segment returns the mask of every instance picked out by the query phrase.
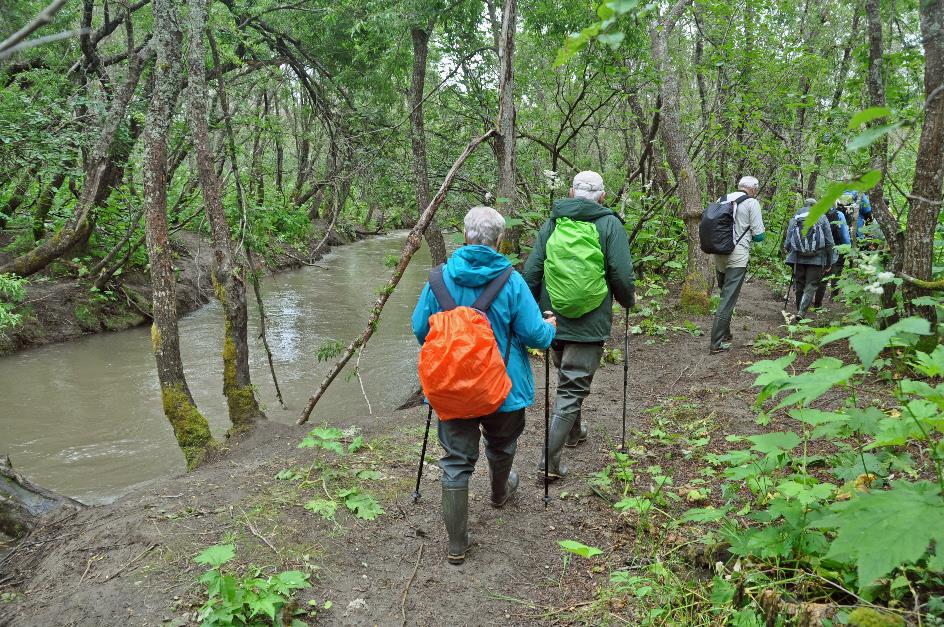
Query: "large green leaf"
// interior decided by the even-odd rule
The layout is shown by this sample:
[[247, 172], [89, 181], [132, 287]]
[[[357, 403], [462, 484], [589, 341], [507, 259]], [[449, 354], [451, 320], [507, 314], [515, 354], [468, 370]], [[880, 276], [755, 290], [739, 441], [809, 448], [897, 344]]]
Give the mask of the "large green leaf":
[[754, 444], [750, 448], [763, 454], [778, 453], [784, 451], [788, 451], [799, 445], [802, 440], [795, 432], [774, 432], [765, 434], [749, 436], [746, 438]]
[[566, 551], [587, 558], [602, 554], [602, 550], [598, 548], [585, 545], [579, 542], [571, 540], [562, 540], [558, 542], [559, 546]]
[[204, 564], [216, 568], [233, 559], [235, 555], [234, 544], [225, 544], [221, 545], [215, 545], [206, 549], [194, 558], [195, 563]]
[[867, 191], [873, 188], [881, 178], [881, 171], [873, 169], [860, 176], [849, 181], [840, 181], [832, 183], [820, 198], [809, 210], [809, 215], [804, 222], [804, 233], [823, 215], [830, 209], [838, 198], [849, 189]]
[[836, 536], [826, 557], [839, 560], [850, 559], [856, 563], [860, 589], [891, 572], [898, 566], [915, 563], [927, 554], [931, 541], [936, 542], [938, 555], [932, 561], [932, 565], [938, 564], [944, 548], [944, 502], [938, 485], [925, 481], [913, 483], [894, 481], [888, 491], [875, 491], [860, 495], [850, 502], [833, 505], [833, 514], [810, 526], [836, 529]]
[[882, 125], [872, 127], [865, 130], [847, 142], [846, 148], [851, 151], [858, 150], [867, 147], [885, 135], [902, 126], [902, 121], [890, 124]]
[[863, 124], [866, 124], [874, 120], [891, 115], [891, 110], [886, 107], [871, 107], [864, 110], [857, 112], [851, 119], [848, 126], [848, 130], [855, 130]]

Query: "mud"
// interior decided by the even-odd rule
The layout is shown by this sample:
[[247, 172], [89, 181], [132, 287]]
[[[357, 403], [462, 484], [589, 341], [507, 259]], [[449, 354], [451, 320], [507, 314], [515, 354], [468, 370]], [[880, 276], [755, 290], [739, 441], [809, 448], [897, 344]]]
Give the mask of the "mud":
[[[425, 414], [422, 408], [363, 417], [337, 427], [358, 427], [372, 447], [340, 458], [324, 450], [295, 447], [309, 428], [269, 424], [233, 443], [221, 459], [192, 473], [147, 486], [108, 506], [94, 507], [66, 519], [47, 521], [0, 563], [0, 590], [10, 593], [0, 607], [0, 625], [122, 625], [193, 624], [203, 590], [197, 580], [204, 570], [191, 558], [215, 542], [235, 541], [238, 561], [229, 565], [238, 572], [253, 563], [267, 573], [294, 568], [311, 573], [312, 588], [297, 595], [302, 609], [312, 599], [322, 608], [308, 623], [333, 625], [390, 624], [549, 624], [572, 621], [573, 611], [592, 602], [609, 572], [591, 560], [565, 559], [556, 542], [567, 538], [605, 549], [609, 564], [638, 564], [637, 529], [591, 489], [585, 477], [609, 464], [620, 439], [623, 367], [609, 364], [598, 372], [583, 410], [591, 436], [579, 449], [564, 449], [572, 476], [551, 487], [547, 510], [535, 466], [543, 443], [543, 389], [530, 409], [516, 464], [523, 480], [517, 496], [501, 511], [488, 504], [487, 464], [481, 459], [471, 486], [470, 527], [475, 544], [463, 567], [447, 565], [436, 468], [428, 464], [419, 503], [410, 500]], [[692, 332], [674, 331], [663, 337], [631, 336], [627, 427], [631, 433], [649, 432], [655, 409], [683, 405], [694, 416], [712, 418], [711, 447], [719, 447], [728, 433], [757, 432], [750, 375], [742, 369], [757, 358], [748, 344], [760, 333], [774, 330], [783, 322], [778, 297], [761, 282], [751, 282], [742, 291], [733, 328], [735, 348], [729, 353], [710, 357], [706, 337], [712, 320], [663, 310], [680, 324], [690, 321]], [[335, 523], [303, 509], [305, 501], [336, 493], [360, 469], [378, 469], [383, 478], [358, 485], [377, 496], [386, 512], [375, 521], [357, 520], [340, 506]], [[643, 452], [641, 462], [675, 468], [680, 457], [670, 447]], [[310, 481], [279, 482], [274, 475], [286, 468], [296, 469]], [[622, 320], [616, 319], [612, 347], [622, 347]], [[674, 486], [682, 487], [690, 470], [680, 463]], [[622, 600], [621, 617], [633, 622], [631, 600]], [[427, 459], [434, 461], [438, 454], [434, 426]], [[543, 382], [543, 363], [534, 359], [535, 382]]]

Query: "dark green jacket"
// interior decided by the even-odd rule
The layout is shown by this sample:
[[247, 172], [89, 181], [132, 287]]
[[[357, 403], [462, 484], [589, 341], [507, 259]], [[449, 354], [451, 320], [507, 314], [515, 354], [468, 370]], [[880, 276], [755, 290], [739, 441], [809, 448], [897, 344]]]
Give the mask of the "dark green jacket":
[[576, 198], [568, 198], [555, 201], [551, 215], [539, 231], [532, 251], [525, 262], [524, 277], [542, 310], [553, 310], [544, 283], [544, 263], [546, 256], [546, 244], [555, 227], [555, 218], [562, 217], [593, 223], [597, 229], [605, 262], [605, 275], [610, 291], [599, 307], [578, 318], [566, 318], [557, 313], [557, 329], [556, 340], [583, 342], [599, 342], [609, 339], [611, 332], [613, 296], [623, 307], [631, 307], [634, 301], [633, 270], [627, 234], [621, 220], [609, 209], [589, 200]]

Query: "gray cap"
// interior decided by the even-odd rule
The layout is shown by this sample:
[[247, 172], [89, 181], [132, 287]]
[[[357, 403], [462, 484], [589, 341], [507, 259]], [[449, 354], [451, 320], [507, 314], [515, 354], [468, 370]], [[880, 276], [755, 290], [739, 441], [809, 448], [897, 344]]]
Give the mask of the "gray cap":
[[574, 176], [572, 187], [575, 190], [579, 190], [593, 192], [604, 191], [604, 183], [601, 175], [593, 171], [583, 171]]
[[805, 201], [805, 206], [811, 206], [815, 204], [817, 199], [813, 198], [806, 198]]

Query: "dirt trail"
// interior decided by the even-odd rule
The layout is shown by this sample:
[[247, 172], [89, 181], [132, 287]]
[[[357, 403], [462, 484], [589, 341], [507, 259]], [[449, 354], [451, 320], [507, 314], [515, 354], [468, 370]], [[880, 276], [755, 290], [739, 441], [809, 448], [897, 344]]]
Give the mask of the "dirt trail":
[[[0, 590], [17, 593], [0, 605], [0, 625], [122, 625], [189, 624], [204, 592], [197, 580], [204, 569], [191, 561], [203, 548], [222, 541], [235, 541], [239, 568], [252, 563], [266, 570], [309, 569], [314, 587], [299, 594], [302, 608], [309, 599], [332, 604], [307, 621], [316, 624], [548, 624], [567, 618], [563, 612], [593, 600], [596, 587], [606, 581], [607, 572], [577, 557], [565, 568], [557, 540], [570, 539], [603, 548], [617, 559], [631, 564], [633, 532], [588, 485], [584, 477], [606, 466], [621, 434], [622, 366], [610, 364], [598, 372], [584, 410], [591, 438], [577, 450], [564, 449], [572, 474], [566, 481], [551, 486], [551, 503], [545, 512], [535, 467], [543, 441], [543, 365], [534, 361], [537, 401], [529, 410], [516, 464], [523, 481], [516, 498], [501, 511], [489, 507], [487, 469], [483, 454], [471, 483], [470, 526], [475, 544], [462, 568], [445, 563], [445, 531], [441, 522], [436, 467], [428, 468], [419, 505], [410, 500], [425, 411], [421, 408], [355, 420], [372, 448], [342, 457], [317, 449], [297, 449], [296, 444], [309, 429], [270, 424], [241, 441], [224, 458], [191, 474], [149, 486], [109, 506], [93, 508], [36, 532], [0, 566]], [[649, 408], [683, 401], [715, 416], [714, 439], [759, 428], [753, 422], [751, 378], [742, 368], [756, 359], [747, 343], [782, 324], [781, 303], [767, 286], [758, 281], [744, 285], [733, 327], [734, 351], [709, 357], [707, 339], [682, 330], [661, 338], [631, 337], [628, 429], [649, 428]], [[386, 512], [375, 521], [357, 520], [341, 507], [332, 522], [302, 508], [307, 500], [334, 494], [363, 469], [379, 470], [383, 478], [356, 484], [377, 496]], [[682, 326], [686, 319], [708, 334], [712, 319], [675, 314], [668, 306], [662, 311]], [[311, 481], [277, 481], [274, 475], [286, 468], [300, 469]], [[427, 459], [434, 461], [439, 453], [434, 426]], [[623, 337], [613, 337], [612, 346], [620, 347]]]

